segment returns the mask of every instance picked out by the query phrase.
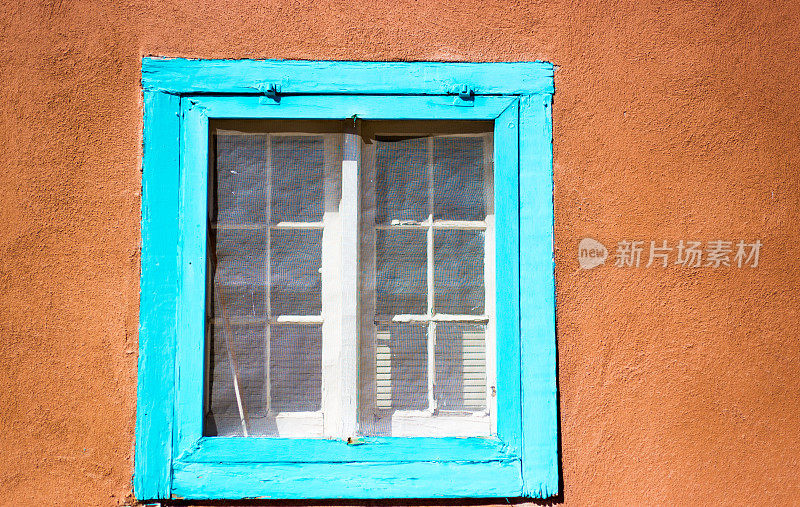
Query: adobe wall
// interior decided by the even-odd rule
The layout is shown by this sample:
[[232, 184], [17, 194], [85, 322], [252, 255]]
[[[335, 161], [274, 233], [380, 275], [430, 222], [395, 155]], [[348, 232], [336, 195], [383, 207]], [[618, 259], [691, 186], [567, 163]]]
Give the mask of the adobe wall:
[[[136, 399], [142, 104], [139, 80], [142, 55], [224, 58], [505, 61], [542, 59], [558, 64], [553, 112], [559, 380], [565, 504], [800, 503], [800, 272], [797, 253], [800, 242], [800, 3], [729, 0], [725, 2], [423, 1], [141, 1], [111, 2], [57, 0], [4, 2], [0, 6], [0, 161], [0, 505], [116, 505], [130, 500]], [[647, 250], [639, 268], [613, 266], [617, 241], [677, 241], [760, 240], [763, 244], [758, 268], [645, 267]], [[597, 239], [611, 250], [606, 264], [590, 270], [578, 269], [578, 242], [585, 237]]]

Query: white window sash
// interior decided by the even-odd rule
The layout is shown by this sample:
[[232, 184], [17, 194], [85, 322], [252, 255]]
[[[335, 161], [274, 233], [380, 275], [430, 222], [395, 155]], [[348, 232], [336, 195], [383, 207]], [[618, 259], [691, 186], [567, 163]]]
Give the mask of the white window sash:
[[[426, 230], [427, 280], [427, 310], [425, 314], [399, 314], [388, 316], [390, 322], [415, 322], [427, 324], [427, 409], [419, 411], [393, 411], [391, 429], [392, 436], [481, 436], [494, 434], [496, 430], [496, 366], [494, 313], [495, 309], [495, 268], [493, 182], [493, 146], [491, 134], [484, 134], [483, 138], [485, 198], [487, 217], [481, 221], [434, 220], [433, 213], [434, 184], [433, 163], [433, 136], [426, 138], [429, 216], [423, 221], [394, 221], [389, 224], [375, 224], [375, 148], [367, 148], [364, 159], [362, 190], [361, 255], [363, 284], [361, 298], [362, 309], [360, 374], [361, 378], [361, 396], [360, 419], [370, 426], [375, 408], [388, 408], [391, 401], [391, 360], [388, 347], [376, 343], [389, 337], [377, 335], [375, 329], [376, 309], [375, 278], [375, 246], [377, 230]], [[436, 322], [485, 324], [485, 398], [486, 410], [468, 415], [448, 415], [438, 412], [434, 395], [436, 380]], [[435, 312], [434, 230], [481, 230], [485, 232], [484, 261], [485, 312], [481, 315], [440, 314]], [[435, 137], [473, 137], [477, 134], [445, 135]]]

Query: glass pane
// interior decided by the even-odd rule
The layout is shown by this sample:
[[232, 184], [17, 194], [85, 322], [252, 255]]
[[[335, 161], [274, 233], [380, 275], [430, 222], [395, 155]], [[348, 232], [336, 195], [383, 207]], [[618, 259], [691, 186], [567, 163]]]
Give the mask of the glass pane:
[[436, 313], [480, 315], [485, 312], [484, 283], [484, 241], [485, 235], [484, 231], [462, 230], [436, 230], [434, 234], [434, 263], [435, 267], [434, 280], [435, 289], [434, 294]]
[[391, 394], [391, 405], [394, 410], [423, 410], [428, 408], [427, 391], [427, 325], [411, 323], [392, 323], [389, 327], [390, 334], [389, 351], [391, 355], [391, 369], [392, 373]]
[[215, 315], [221, 316], [222, 304], [229, 317], [265, 317], [266, 269], [266, 234], [264, 230], [238, 229], [219, 228], [213, 236], [215, 240], [216, 269], [212, 273], [214, 286], [213, 291], [215, 299]]
[[[209, 369], [210, 404], [205, 423], [205, 435], [214, 436], [243, 436], [242, 414], [247, 422], [248, 430], [252, 433], [252, 422], [266, 416], [268, 408], [265, 380], [266, 324], [240, 324], [236, 319], [220, 317], [214, 320]], [[238, 381], [238, 388], [241, 398], [241, 412], [234, 386], [234, 371]]]
[[437, 323], [436, 328], [435, 360], [436, 366], [436, 381], [434, 393], [439, 411], [459, 411], [470, 412], [486, 410], [486, 365], [485, 342], [485, 326], [459, 323]]
[[271, 191], [272, 197], [271, 220], [273, 224], [284, 221], [295, 222], [313, 222], [322, 220], [324, 201], [324, 139], [320, 136], [286, 136], [272, 136], [272, 166]]
[[377, 315], [410, 314], [427, 314], [427, 268], [426, 235], [424, 230], [377, 230], [376, 235], [376, 269]]
[[272, 409], [276, 412], [299, 412], [316, 411], [321, 409], [321, 358], [322, 344], [321, 325], [285, 324], [271, 326], [270, 339], [270, 368]]
[[427, 324], [413, 323], [382, 323], [375, 326], [374, 360], [375, 372], [374, 385], [368, 390], [374, 398], [368, 403], [369, 411], [366, 415], [362, 412], [359, 431], [361, 435], [382, 436], [391, 436], [396, 429], [393, 424], [404, 411], [423, 411], [428, 408], [427, 373]]
[[428, 215], [428, 184], [426, 140], [424, 138], [408, 139], [397, 138], [393, 140], [382, 138], [376, 141], [376, 224], [390, 224], [393, 220], [406, 221], [424, 221]]
[[211, 176], [216, 182], [215, 190], [217, 203], [217, 223], [222, 224], [266, 224], [267, 170], [268, 159], [267, 144], [267, 136], [263, 134], [253, 134], [225, 131], [218, 131], [216, 138], [216, 157], [217, 171]]
[[303, 230], [289, 229], [287, 230], [273, 230], [271, 234], [271, 257], [270, 261], [271, 303], [272, 315], [319, 315], [321, 311], [321, 250], [322, 230]]
[[435, 137], [433, 143], [434, 209], [433, 213], [436, 220], [454, 220], [473, 221], [486, 219], [484, 180], [483, 139], [479, 137]]

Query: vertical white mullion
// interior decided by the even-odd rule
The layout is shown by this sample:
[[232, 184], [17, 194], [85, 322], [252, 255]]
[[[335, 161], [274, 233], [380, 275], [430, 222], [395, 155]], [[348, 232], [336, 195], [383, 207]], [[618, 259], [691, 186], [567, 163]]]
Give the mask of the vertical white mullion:
[[484, 268], [485, 314], [489, 317], [485, 329], [485, 341], [486, 407], [490, 417], [490, 433], [494, 435], [496, 431], [497, 411], [496, 380], [496, 326], [495, 322], [496, 306], [495, 257], [496, 259], [494, 220], [495, 216], [493, 199], [494, 193], [493, 144], [491, 134], [485, 134], [483, 138], [484, 194], [486, 210], [486, 222], [484, 252]]
[[434, 189], [433, 154], [433, 136], [429, 136], [426, 140], [427, 156], [428, 200], [428, 209], [429, 213], [427, 229], [427, 313], [429, 320], [427, 328], [427, 381], [428, 409], [431, 413], [435, 412], [437, 403], [434, 394], [436, 379], [435, 356], [436, 332], [436, 324], [433, 319], [435, 307], [434, 288], [435, 284], [434, 273], [434, 230], [433, 226], [434, 216]]
[[340, 409], [340, 384], [341, 318], [341, 297], [340, 297], [342, 254], [341, 247], [340, 186], [339, 181], [340, 167], [338, 157], [334, 156], [335, 144], [333, 136], [325, 136], [324, 157], [324, 199], [323, 232], [321, 250], [321, 260], [322, 340], [321, 376], [322, 386], [321, 408], [323, 413], [323, 434], [327, 437], [339, 437], [341, 424]]
[[361, 141], [355, 121], [350, 130], [344, 134], [342, 166], [342, 186], [340, 212], [342, 228], [341, 241], [341, 308], [342, 320], [340, 369], [340, 390], [341, 418], [339, 434], [342, 438], [355, 435], [357, 428], [358, 385], [359, 304], [359, 174], [361, 158]]
[[376, 230], [375, 226], [376, 210], [376, 148], [374, 143], [364, 145], [361, 162], [361, 199], [360, 222], [361, 242], [359, 264], [361, 285], [359, 290], [360, 300], [360, 368], [358, 374], [360, 387], [359, 416], [358, 424], [362, 430], [374, 428], [375, 413], [378, 407], [377, 398], [378, 394], [377, 381], [377, 335], [375, 321], [376, 305]]

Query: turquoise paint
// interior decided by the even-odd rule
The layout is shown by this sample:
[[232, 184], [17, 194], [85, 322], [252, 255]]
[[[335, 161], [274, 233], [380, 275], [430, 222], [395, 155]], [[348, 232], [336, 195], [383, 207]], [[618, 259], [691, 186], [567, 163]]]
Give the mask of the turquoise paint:
[[237, 96], [233, 97], [197, 96], [192, 97], [205, 109], [205, 114], [211, 118], [227, 117], [244, 118], [299, 118], [336, 119], [357, 117], [366, 120], [391, 119], [440, 119], [445, 120], [452, 119], [469, 120], [494, 119], [513, 102], [517, 100], [517, 97], [501, 96], [475, 97], [473, 107], [467, 108], [453, 107], [453, 97], [437, 96], [401, 96], [393, 97], [389, 101], [386, 96], [331, 95], [315, 97], [311, 100], [306, 96], [291, 96], [281, 98], [280, 102], [265, 102], [256, 96]]
[[208, 119], [203, 108], [190, 98], [182, 98], [181, 105], [183, 124], [179, 230], [179, 272], [180, 288], [177, 332], [176, 336], [175, 455], [179, 455], [188, 449], [202, 436], [205, 350], [206, 269], [208, 170], [208, 146], [209, 132]]
[[[306, 62], [202, 61], [145, 59], [142, 64], [145, 93], [145, 138], [143, 190], [140, 358], [135, 489], [138, 499], [179, 497], [204, 498], [325, 498], [533, 496], [544, 497], [557, 493], [557, 421], [555, 417], [555, 328], [547, 322], [554, 313], [552, 241], [552, 160], [549, 109], [538, 115], [531, 103], [548, 104], [552, 86], [552, 65], [544, 63], [492, 64], [383, 64], [371, 62]], [[498, 257], [498, 439], [364, 439], [365, 445], [353, 446], [330, 440], [202, 438], [205, 297], [208, 118], [213, 117], [308, 118], [346, 118], [355, 115], [367, 119], [495, 119], [495, 181]], [[281, 93], [344, 93], [348, 96], [279, 96], [277, 102], [255, 96], [261, 83], [276, 78], [279, 69], [287, 78], [280, 82]], [[467, 83], [476, 93], [471, 107], [453, 107], [452, 82]], [[208, 92], [250, 94], [231, 97], [190, 95]], [[405, 93], [419, 96], [371, 96], [358, 93]]]
[[546, 62], [481, 63], [313, 61], [279, 60], [207, 60], [144, 58], [142, 62], [142, 88], [177, 94], [223, 93], [228, 94], [262, 94], [273, 84], [279, 86], [281, 95], [302, 94], [328, 94], [455, 95], [465, 85], [472, 89], [474, 95], [491, 95], [500, 94], [517, 95], [553, 92], [553, 65]]
[[165, 497], [170, 493], [172, 454], [172, 415], [174, 386], [163, 379], [172, 377], [174, 359], [174, 336], [177, 289], [177, 264], [176, 260], [178, 231], [177, 226], [178, 204], [174, 197], [178, 192], [179, 118], [174, 114], [178, 107], [179, 98], [168, 94], [145, 91], [144, 96], [144, 144], [142, 168], [142, 196], [140, 302], [137, 414], [135, 456], [134, 490], [137, 497], [144, 499]]
[[500, 461], [491, 463], [403, 462], [389, 465], [382, 463], [315, 463], [299, 465], [287, 464], [254, 464], [176, 463], [173, 482], [173, 496], [181, 498], [211, 499], [220, 498], [307, 499], [412, 498], [518, 497], [521, 491], [519, 461]]
[[521, 105], [520, 172], [520, 248], [523, 253], [520, 264], [521, 286], [520, 301], [522, 310], [521, 329], [523, 450], [523, 469], [524, 491], [527, 496], [545, 498], [558, 493], [557, 409], [555, 317], [555, 290], [553, 244], [553, 185], [551, 95], [523, 96]]
[[496, 329], [498, 437], [515, 449], [522, 450], [520, 385], [519, 279], [519, 154], [518, 150], [519, 128], [519, 109], [517, 99], [496, 118], [494, 132], [494, 159], [495, 180], [494, 185], [495, 225]]
[[359, 437], [361, 443], [357, 446], [349, 445], [343, 440], [252, 438], [227, 437], [203, 437], [193, 447], [180, 456], [180, 460], [186, 462], [229, 462], [275, 463], [298, 462], [308, 463], [331, 462], [395, 462], [408, 461], [410, 457], [418, 461], [456, 462], [461, 461], [501, 461], [516, 460], [520, 458], [519, 452], [511, 449], [505, 442], [492, 438], [433, 438]]

